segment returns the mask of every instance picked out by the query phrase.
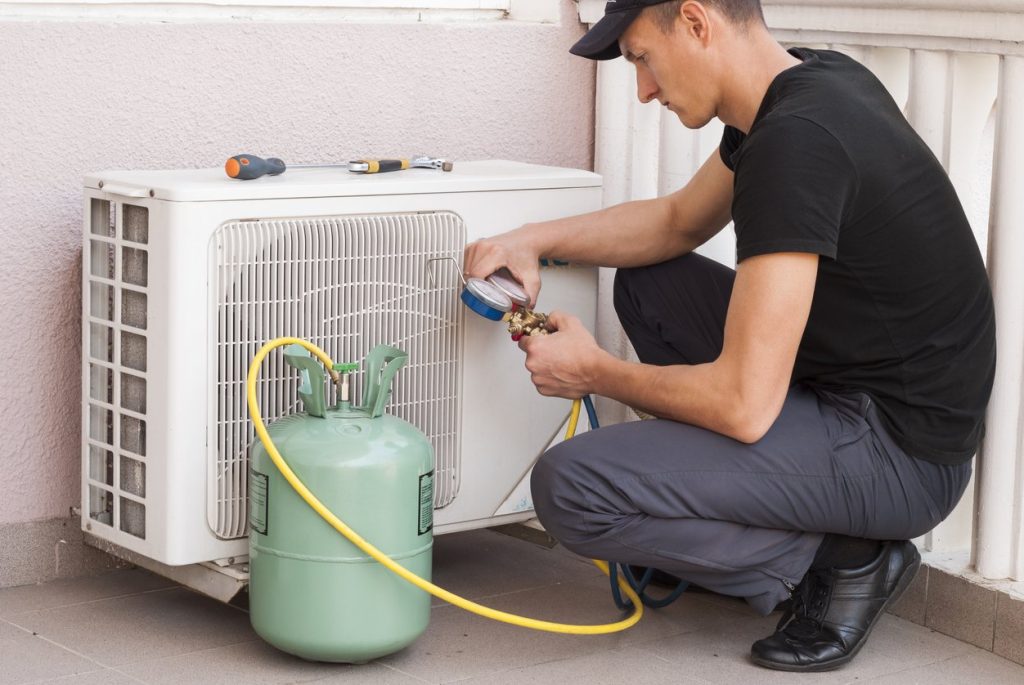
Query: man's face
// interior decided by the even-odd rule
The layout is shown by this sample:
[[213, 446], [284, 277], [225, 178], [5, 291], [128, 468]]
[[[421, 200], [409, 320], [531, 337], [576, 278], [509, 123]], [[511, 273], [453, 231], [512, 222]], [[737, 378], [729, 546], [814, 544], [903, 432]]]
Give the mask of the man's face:
[[637, 95], [641, 102], [646, 103], [656, 99], [674, 113], [686, 127], [693, 129], [702, 127], [715, 116], [715, 107], [706, 72], [707, 51], [689, 19], [685, 16], [676, 19], [673, 29], [667, 33], [649, 17], [649, 12], [644, 11], [622, 35], [619, 42], [621, 53], [636, 67]]

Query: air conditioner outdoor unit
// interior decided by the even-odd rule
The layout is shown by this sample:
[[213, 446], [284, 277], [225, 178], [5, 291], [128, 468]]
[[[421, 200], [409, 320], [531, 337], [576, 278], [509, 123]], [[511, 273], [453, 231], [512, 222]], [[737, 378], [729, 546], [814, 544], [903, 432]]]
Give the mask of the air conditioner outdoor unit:
[[[280, 336], [299, 336], [321, 345], [336, 362], [361, 361], [376, 343], [394, 344], [410, 354], [410, 364], [398, 374], [388, 410], [421, 428], [435, 448], [435, 531], [441, 533], [521, 521], [533, 516], [527, 476], [535, 459], [559, 437], [570, 407], [566, 400], [538, 396], [503, 325], [476, 316], [459, 302], [460, 274], [448, 257], [460, 264], [466, 243], [531, 222], [596, 210], [601, 204], [600, 176], [587, 172], [504, 161], [458, 162], [452, 172], [422, 169], [371, 175], [352, 174], [342, 169], [295, 169], [250, 181], [229, 180], [222, 169], [102, 172], [86, 176], [83, 266], [82, 526], [91, 536], [172, 567], [247, 554], [247, 459], [253, 433], [246, 411], [244, 385], [248, 362], [262, 343]], [[568, 310], [594, 329], [598, 273], [592, 268], [554, 263], [545, 269], [538, 310]], [[277, 354], [265, 364], [259, 386], [259, 401], [267, 420], [298, 409], [295, 375]]]

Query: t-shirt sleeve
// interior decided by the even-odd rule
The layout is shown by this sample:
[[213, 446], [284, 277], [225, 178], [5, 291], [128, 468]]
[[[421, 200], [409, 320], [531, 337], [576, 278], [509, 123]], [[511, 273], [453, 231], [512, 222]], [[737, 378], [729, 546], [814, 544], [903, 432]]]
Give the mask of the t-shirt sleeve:
[[840, 228], [845, 212], [852, 204], [857, 185], [857, 175], [851, 159], [837, 139], [816, 123], [801, 118], [789, 116], [765, 122], [746, 138], [738, 156], [733, 157], [735, 172], [732, 211], [736, 236], [737, 261], [761, 254], [781, 252], [809, 252], [836, 259]]
[[726, 125], [724, 129], [719, 149], [719, 153], [723, 162], [730, 170], [735, 171], [732, 161], [733, 154], [738, 150], [744, 139], [745, 135], [739, 130], [731, 126]]

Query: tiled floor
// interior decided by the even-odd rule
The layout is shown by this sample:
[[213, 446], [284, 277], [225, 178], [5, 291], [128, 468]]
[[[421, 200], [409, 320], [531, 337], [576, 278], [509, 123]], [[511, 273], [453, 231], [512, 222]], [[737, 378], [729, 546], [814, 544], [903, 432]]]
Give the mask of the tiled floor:
[[[746, 660], [750, 642], [771, 632], [777, 617], [758, 618], [741, 602], [706, 594], [689, 593], [669, 608], [647, 614], [637, 627], [612, 636], [580, 637], [539, 633], [488, 621], [437, 601], [428, 631], [408, 649], [364, 666], [307, 663], [268, 646], [252, 632], [245, 612], [194, 593], [141, 570], [122, 570], [94, 577], [0, 590], [0, 684], [47, 682], [83, 685], [146, 683], [371, 683], [385, 685], [458, 682], [490, 685], [532, 683], [643, 684], [764, 683], [991, 684], [1024, 684], [1024, 668], [984, 651], [889, 615], [885, 616], [857, 660], [841, 670], [822, 674], [788, 674], [760, 669]], [[605, 580], [594, 567], [559, 548], [550, 549], [490, 530], [438, 537], [435, 546], [435, 580], [454, 591], [498, 608], [552, 620], [602, 622], [618, 619]]]

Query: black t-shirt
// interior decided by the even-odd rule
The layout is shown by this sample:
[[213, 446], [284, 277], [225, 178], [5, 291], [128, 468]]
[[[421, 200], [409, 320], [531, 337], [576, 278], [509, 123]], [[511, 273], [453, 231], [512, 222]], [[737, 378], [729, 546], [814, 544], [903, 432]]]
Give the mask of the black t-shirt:
[[913, 456], [939, 463], [962, 463], [972, 457], [983, 434], [984, 411], [992, 388], [995, 360], [995, 325], [990, 287], [978, 247], [952, 185], [937, 159], [908, 123], [883, 86], [868, 70], [841, 53], [793, 48], [802, 63], [779, 74], [770, 85], [748, 135], [727, 126], [720, 147], [721, 159], [735, 172], [732, 214], [735, 224], [738, 261], [769, 252], [807, 252], [821, 255], [811, 310], [795, 363], [793, 381], [832, 392], [869, 394], [896, 442]]

